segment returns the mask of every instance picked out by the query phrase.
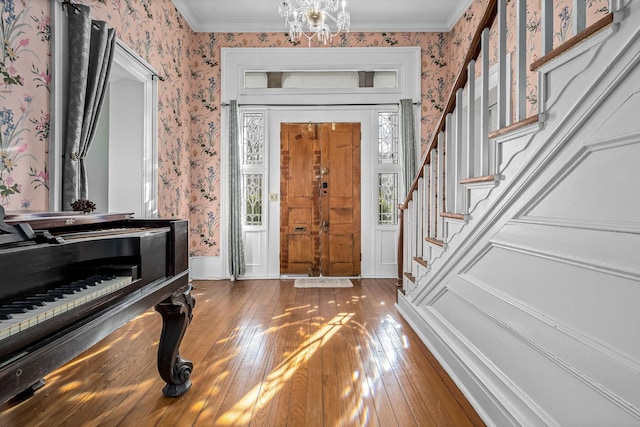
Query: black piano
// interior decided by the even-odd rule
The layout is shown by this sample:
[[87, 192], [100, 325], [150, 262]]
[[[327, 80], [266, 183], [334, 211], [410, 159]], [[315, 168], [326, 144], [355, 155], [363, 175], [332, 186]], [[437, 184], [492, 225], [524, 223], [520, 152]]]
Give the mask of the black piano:
[[70, 212], [6, 215], [0, 205], [0, 404], [16, 396], [21, 398], [29, 395], [42, 385], [42, 378], [152, 306], [161, 314], [163, 323], [158, 352], [158, 371], [166, 384], [163, 390], [164, 396], [175, 397], [184, 394], [191, 386], [192, 363], [180, 357], [179, 346], [190, 322], [195, 303], [188, 277], [188, 221], [172, 219], [134, 219], [131, 214], [89, 214]]

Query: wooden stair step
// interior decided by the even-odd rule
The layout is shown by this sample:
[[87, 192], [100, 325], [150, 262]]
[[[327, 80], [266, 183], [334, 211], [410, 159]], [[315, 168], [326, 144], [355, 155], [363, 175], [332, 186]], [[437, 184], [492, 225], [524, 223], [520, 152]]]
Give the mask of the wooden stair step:
[[541, 66], [562, 54], [599, 31], [613, 23], [614, 19], [613, 13], [609, 13], [599, 20], [588, 27], [583, 31], [567, 40], [559, 46], [555, 48], [550, 52], [533, 62], [530, 66], [531, 71], [537, 71]]
[[441, 212], [440, 215], [441, 217], [451, 219], [463, 221], [467, 221], [468, 219], [468, 215], [464, 214], [456, 213], [445, 212]]
[[486, 175], [488, 176], [475, 177], [467, 178], [460, 180], [460, 184], [465, 185], [470, 184], [474, 184], [499, 181], [498, 180], [499, 176], [497, 175]]
[[444, 248], [445, 244], [444, 241], [433, 238], [427, 237], [425, 239], [426, 243], [427, 242], [434, 245]]
[[539, 116], [535, 115], [502, 128], [488, 134], [488, 139], [494, 139], [514, 131], [528, 126], [537, 123], [539, 120]]
[[415, 283], [416, 280], [414, 276], [409, 272], [405, 272], [404, 275], [407, 279], [408, 279], [413, 283]]
[[415, 256], [417, 257], [413, 257], [413, 260], [417, 262], [419, 264], [426, 268], [428, 267], [428, 262], [422, 258]]

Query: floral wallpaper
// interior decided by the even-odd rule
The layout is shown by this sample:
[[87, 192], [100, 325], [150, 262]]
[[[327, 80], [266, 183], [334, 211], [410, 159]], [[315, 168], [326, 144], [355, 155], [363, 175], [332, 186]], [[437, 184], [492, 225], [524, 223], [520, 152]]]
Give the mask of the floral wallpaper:
[[134, 50], [158, 71], [162, 79], [158, 86], [158, 110], [159, 127], [158, 131], [159, 187], [158, 210], [161, 217], [189, 218], [189, 208], [188, 199], [190, 174], [189, 159], [190, 131], [190, 65], [189, 61], [193, 32], [169, 0], [100, 0], [81, 2], [90, 6], [94, 19], [104, 20], [117, 31], [117, 35], [123, 42]]
[[[0, 0], [2, 41], [0, 55], [0, 102], [0, 153], [2, 160], [0, 172], [0, 203], [8, 210], [47, 210], [49, 181], [47, 169], [50, 114], [49, 108], [51, 56], [51, 0]], [[160, 72], [164, 80], [159, 86], [159, 175], [161, 179], [158, 204], [160, 216], [188, 217], [189, 211], [187, 200], [189, 188], [189, 99], [190, 91], [189, 50], [193, 33], [169, 0], [100, 0], [76, 2], [91, 6], [92, 18], [103, 20], [116, 29], [118, 37]], [[168, 31], [173, 37], [165, 37]]]
[[[158, 70], [163, 80], [159, 83], [159, 216], [189, 218], [191, 230], [191, 256], [219, 256], [220, 180], [220, 48], [225, 47], [299, 47], [283, 33], [194, 33], [169, 0], [83, 0], [78, 2], [91, 6], [94, 19], [104, 20], [117, 31], [118, 37]], [[47, 210], [49, 181], [47, 165], [50, 113], [49, 109], [51, 56], [51, 0], [0, 0], [2, 41], [0, 49], [0, 203], [8, 210]], [[487, 0], [475, 0], [449, 33], [350, 33], [334, 38], [332, 47], [420, 46], [422, 51], [422, 71], [421, 122], [423, 148], [431, 139], [434, 126], [440, 118], [455, 79]], [[539, 1], [532, 7], [527, 1], [528, 61], [539, 57]], [[571, 36], [571, 0], [560, 0], [554, 6], [556, 37], [559, 42]], [[589, 24], [606, 12], [607, 0], [587, 0]], [[530, 115], [535, 112], [536, 81], [534, 73], [528, 73]], [[515, 21], [515, 1], [508, 1], [509, 22]], [[513, 29], [509, 28], [509, 51], [514, 51]], [[495, 62], [495, 48], [491, 47], [491, 57]], [[493, 47], [496, 38], [494, 29], [491, 36]]]
[[[292, 42], [284, 33], [197, 33], [194, 38], [192, 52], [192, 115], [191, 190], [190, 203], [192, 226], [192, 253], [196, 255], [217, 254], [217, 243], [219, 239], [219, 206], [217, 202], [220, 164], [220, 113], [220, 56], [222, 47], [308, 47], [307, 43]], [[429, 142], [433, 126], [443, 108], [453, 75], [447, 66], [447, 35], [442, 33], [349, 33], [336, 36], [331, 43], [325, 46], [317, 42], [311, 47], [371, 47], [394, 46], [422, 46], [422, 144]]]
[[29, 208], [42, 210], [47, 208], [49, 178], [47, 168], [47, 147], [49, 134], [50, 50], [50, 25], [49, 10], [43, 8], [48, 4], [40, 4], [36, 7], [31, 7], [29, 2], [14, 4], [14, 0], [0, 0], [0, 29], [1, 35], [0, 54], [0, 203], [7, 209]]
[[[537, 113], [537, 73], [530, 70], [530, 64], [541, 57], [541, 0], [536, 1], [527, 1], [526, 36], [527, 80], [526, 89], [527, 103], [527, 118]], [[448, 48], [452, 70], [459, 70], [463, 61], [474, 34], [476, 28], [486, 8], [488, 0], [474, 0], [470, 6], [449, 33], [450, 39], [450, 44]], [[573, 29], [573, 0], [555, 0], [553, 6], [553, 14], [554, 18], [553, 29], [553, 46], [556, 47], [575, 35]], [[512, 94], [515, 95], [515, 69], [517, 58], [515, 32], [517, 9], [517, 1], [507, 0], [507, 53], [512, 55]], [[608, 13], [608, 0], [586, 0], [586, 26], [591, 25]], [[497, 19], [490, 31], [490, 66], [494, 65], [497, 61]], [[477, 61], [476, 75], [480, 76], [480, 66], [483, 54], [481, 53]], [[511, 120], [515, 120], [515, 110]], [[515, 106], [515, 99], [511, 100]]]

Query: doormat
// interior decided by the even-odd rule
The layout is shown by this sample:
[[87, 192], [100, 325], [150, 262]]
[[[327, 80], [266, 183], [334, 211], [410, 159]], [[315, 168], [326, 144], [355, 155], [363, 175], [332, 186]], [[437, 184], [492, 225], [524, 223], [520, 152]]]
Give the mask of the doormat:
[[333, 278], [319, 277], [317, 278], [302, 278], [296, 279], [294, 287], [299, 288], [340, 288], [353, 287], [352, 283], [349, 279], [343, 278]]

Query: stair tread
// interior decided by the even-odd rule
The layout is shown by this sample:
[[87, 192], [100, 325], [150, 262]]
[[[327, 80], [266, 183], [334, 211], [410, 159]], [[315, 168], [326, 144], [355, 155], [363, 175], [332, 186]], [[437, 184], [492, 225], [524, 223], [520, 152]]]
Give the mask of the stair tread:
[[467, 178], [460, 180], [460, 184], [472, 184], [477, 183], [490, 182], [497, 181], [497, 175], [486, 175], [488, 176], [484, 176]]
[[613, 15], [614, 14], [610, 13], [588, 27], [583, 31], [565, 41], [559, 46], [555, 48], [548, 53], [532, 63], [530, 66], [531, 71], [537, 71], [540, 67], [554, 58], [569, 50], [576, 45], [614, 22]]
[[539, 115], [535, 115], [522, 120], [521, 120], [508, 126], [504, 127], [493, 132], [489, 133], [488, 138], [490, 139], [494, 139], [501, 136], [522, 128], [533, 124], [539, 121]]
[[415, 283], [415, 278], [411, 273], [407, 272], [406, 273], [405, 271], [404, 276], [407, 278], [413, 283]]
[[442, 212], [441, 211], [440, 216], [444, 218], [456, 219], [458, 220], [465, 221], [468, 219], [466, 214], [447, 212]]
[[427, 237], [424, 239], [429, 243], [442, 247], [444, 247], [444, 241], [433, 238]]
[[419, 257], [415, 256], [417, 257], [413, 257], [413, 260], [420, 264], [424, 267], [427, 267], [428, 265], [428, 264], [427, 260], [422, 259], [424, 258]]

